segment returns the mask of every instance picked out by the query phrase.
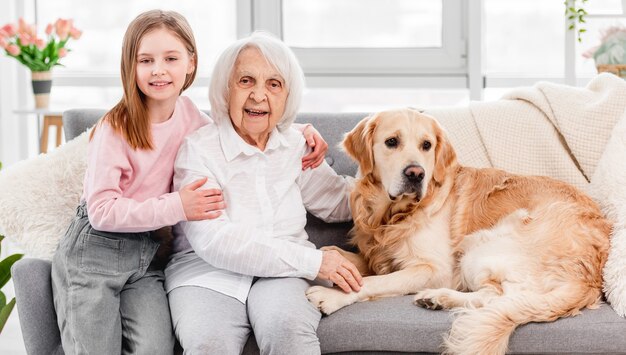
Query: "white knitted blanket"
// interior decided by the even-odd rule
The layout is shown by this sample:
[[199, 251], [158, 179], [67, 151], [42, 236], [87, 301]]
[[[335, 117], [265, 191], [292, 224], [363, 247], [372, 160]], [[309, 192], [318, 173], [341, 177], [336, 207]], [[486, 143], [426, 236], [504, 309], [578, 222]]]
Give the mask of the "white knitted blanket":
[[462, 164], [477, 167], [494, 167], [521, 174], [550, 176], [570, 183], [583, 189], [587, 186], [614, 126], [626, 108], [626, 82], [614, 75], [604, 73], [591, 80], [585, 89], [545, 82], [541, 82], [532, 87], [515, 89], [496, 102], [471, 102], [469, 108], [428, 110], [427, 112], [435, 116], [447, 130]]

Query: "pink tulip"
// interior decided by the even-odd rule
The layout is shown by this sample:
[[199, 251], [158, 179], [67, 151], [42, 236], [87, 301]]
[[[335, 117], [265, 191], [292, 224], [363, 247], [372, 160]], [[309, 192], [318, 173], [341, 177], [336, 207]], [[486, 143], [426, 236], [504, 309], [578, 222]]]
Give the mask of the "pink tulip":
[[62, 58], [66, 56], [68, 52], [66, 48], [60, 48], [58, 52], [59, 59], [60, 58]]
[[27, 33], [19, 33], [19, 38], [21, 45], [25, 46], [29, 46], [29, 45], [34, 43], [34, 38], [33, 38]]
[[35, 41], [35, 43], [36, 47], [40, 50], [44, 50], [47, 44], [46, 43], [43, 39], [37, 38]]
[[6, 38], [10, 37], [6, 31], [2, 29], [0, 29], [0, 38]]
[[35, 25], [33, 24], [28, 26], [28, 32], [30, 36], [34, 38], [35, 37], [37, 36], [37, 30]]
[[18, 56], [21, 52], [20, 48], [17, 45], [13, 44], [9, 44], [6, 49], [6, 50], [9, 54], [10, 55], [14, 56]]
[[62, 41], [67, 39], [70, 33], [72, 26], [73, 21], [71, 20], [67, 20], [59, 18], [56, 22], [55, 25], [56, 33], [60, 39]]
[[55, 27], [51, 24], [48, 24], [45, 30], [46, 35], [50, 36], [52, 32], [54, 28]]
[[83, 32], [74, 27], [72, 27], [72, 28], [70, 31], [70, 35], [72, 39], [77, 40], [81, 37], [82, 33]]
[[8, 42], [7, 41], [4, 37], [0, 36], [0, 48], [7, 50], [6, 49], [8, 45]]
[[19, 18], [18, 23], [17, 33], [28, 33], [30, 32], [30, 28], [29, 24], [22, 18]]
[[14, 24], [6, 24], [0, 29], [7, 33], [7, 37], [12, 37], [16, 34], [17, 30], [17, 26]]

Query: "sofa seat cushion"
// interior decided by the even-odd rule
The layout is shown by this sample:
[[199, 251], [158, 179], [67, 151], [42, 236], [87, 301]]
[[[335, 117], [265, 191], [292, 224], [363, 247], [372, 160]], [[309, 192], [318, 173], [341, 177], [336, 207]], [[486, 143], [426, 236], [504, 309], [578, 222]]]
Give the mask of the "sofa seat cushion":
[[[443, 337], [450, 327], [454, 317], [452, 312], [427, 310], [412, 304], [413, 296], [402, 296], [354, 304], [322, 318], [318, 331], [323, 353], [335, 353], [353, 351], [384, 351], [441, 353], [440, 347]], [[549, 323], [530, 323], [519, 327], [512, 335], [509, 346], [510, 352], [518, 354], [561, 353], [626, 353], [626, 338], [618, 334], [626, 334], [626, 320], [620, 317], [605, 303], [598, 309], [586, 309], [578, 316], [560, 319]]]

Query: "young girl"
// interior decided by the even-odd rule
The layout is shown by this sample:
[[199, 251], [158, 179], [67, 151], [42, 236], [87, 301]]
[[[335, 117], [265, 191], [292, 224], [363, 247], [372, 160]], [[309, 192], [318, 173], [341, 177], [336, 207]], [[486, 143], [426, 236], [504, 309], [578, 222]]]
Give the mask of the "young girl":
[[[52, 276], [53, 296], [65, 354], [172, 354], [174, 341], [167, 299], [163, 286], [163, 272], [150, 264], [160, 243], [151, 238], [151, 231], [183, 221], [200, 220], [218, 217], [225, 206], [220, 191], [201, 189], [207, 178], [194, 181], [178, 191], [170, 193], [175, 155], [185, 136], [210, 121], [189, 99], [180, 95], [194, 80], [198, 63], [195, 40], [189, 24], [179, 13], [155, 10], [143, 13], [131, 22], [124, 36], [122, 52], [121, 72], [124, 95], [120, 102], [103, 117], [92, 133], [88, 149], [88, 162], [82, 202], [53, 259]], [[314, 167], [322, 161], [326, 144], [316, 135], [318, 150], [302, 162], [304, 167]], [[313, 141], [312, 134], [307, 134], [307, 141]]]

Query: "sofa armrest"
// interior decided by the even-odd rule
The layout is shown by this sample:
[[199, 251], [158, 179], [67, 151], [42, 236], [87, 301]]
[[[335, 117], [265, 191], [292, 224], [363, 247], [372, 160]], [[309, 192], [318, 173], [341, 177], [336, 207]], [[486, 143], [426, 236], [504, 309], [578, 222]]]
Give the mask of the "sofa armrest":
[[28, 354], [63, 354], [59, 329], [58, 328], [56, 315], [53, 303], [51, 281], [51, 262], [46, 260], [31, 258], [25, 258], [16, 262], [12, 268], [12, 274], [16, 297], [16, 303], [25, 345]]

